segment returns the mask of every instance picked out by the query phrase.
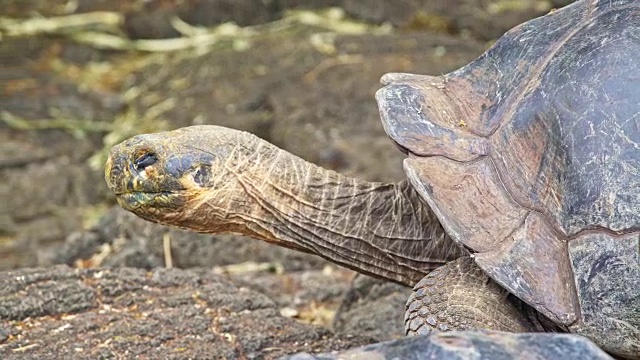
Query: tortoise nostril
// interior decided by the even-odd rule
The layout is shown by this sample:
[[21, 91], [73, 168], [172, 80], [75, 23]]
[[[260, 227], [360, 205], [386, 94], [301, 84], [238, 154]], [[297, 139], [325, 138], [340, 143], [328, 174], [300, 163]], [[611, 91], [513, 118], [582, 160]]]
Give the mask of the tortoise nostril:
[[135, 169], [138, 171], [144, 170], [147, 167], [154, 164], [156, 161], [157, 163], [158, 158], [156, 154], [152, 152], [148, 152], [137, 158], [134, 162]]

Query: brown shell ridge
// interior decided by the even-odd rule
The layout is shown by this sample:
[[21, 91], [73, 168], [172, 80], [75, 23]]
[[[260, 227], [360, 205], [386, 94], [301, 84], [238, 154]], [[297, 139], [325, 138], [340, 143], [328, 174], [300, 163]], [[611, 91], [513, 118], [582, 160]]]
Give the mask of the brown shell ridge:
[[[569, 255], [569, 243], [559, 236], [556, 231], [548, 226], [545, 218], [534, 212], [528, 212], [519, 226], [510, 234], [497, 244], [497, 247], [490, 251], [473, 254], [477, 263], [485, 271], [499, 284], [535, 308], [546, 316], [565, 325], [570, 325], [581, 319], [578, 297], [574, 281], [574, 274]], [[528, 235], [532, 228], [537, 228], [535, 238]]]
[[557, 43], [547, 55], [546, 57], [536, 64], [532, 64], [531, 67], [536, 69], [529, 75], [529, 81], [521, 85], [514, 91], [515, 95], [515, 99], [511, 100], [507, 98], [503, 101], [511, 105], [506, 109], [506, 112], [501, 117], [494, 128], [490, 130], [488, 137], [490, 137], [500, 130], [509, 120], [513, 118], [519, 106], [527, 96], [529, 94], [539, 86], [541, 79], [541, 75], [547, 68], [549, 64], [555, 55], [562, 47], [568, 41], [577, 33], [584, 28], [588, 24], [584, 23], [583, 25], [575, 29], [569, 33]]
[[[586, 10], [577, 8], [581, 3], [571, 4], [556, 13], [547, 14], [544, 21], [548, 24], [554, 16], [560, 16], [562, 12], [572, 10], [583, 14], [574, 24], [562, 24], [567, 27], [566, 33], [547, 50], [545, 55], [534, 64], [525, 64], [522, 69], [516, 69], [512, 80], [519, 82], [513, 91], [509, 90], [506, 97], [497, 96], [493, 104], [486, 101], [487, 95], [479, 92], [496, 92], [495, 88], [484, 88], [487, 84], [476, 83], [478, 78], [487, 78], [499, 83], [503, 74], [498, 68], [489, 74], [488, 69], [495, 68], [500, 64], [493, 64], [493, 57], [500, 47], [515, 41], [522, 35], [527, 35], [523, 30], [528, 23], [528, 28], [535, 28], [540, 18], [518, 26], [508, 32], [490, 49], [475, 61], [457, 71], [438, 77], [398, 73], [385, 74], [381, 80], [385, 87], [378, 92], [377, 96], [386, 132], [403, 148], [412, 149], [401, 140], [411, 135], [396, 131], [393, 127], [402, 122], [389, 116], [389, 103], [399, 106], [408, 106], [407, 99], [400, 99], [390, 102], [388, 96], [392, 91], [400, 92], [399, 86], [415, 86], [414, 92], [404, 90], [402, 95], [410, 97], [417, 93], [423, 96], [422, 104], [412, 103], [419, 114], [423, 104], [428, 107], [454, 109], [454, 114], [445, 116], [434, 112], [422, 114], [423, 122], [447, 128], [459, 137], [471, 136], [477, 139], [486, 138], [493, 135], [512, 119], [519, 106], [540, 83], [540, 75], [544, 73], [559, 50], [578, 33], [584, 30], [590, 23], [591, 19], [604, 16], [612, 12], [637, 7], [637, 4], [614, 6], [593, 16], [599, 2], [591, 2]], [[416, 154], [425, 156], [434, 155], [447, 155], [443, 152], [428, 152], [412, 150]], [[486, 109], [494, 106], [496, 113], [492, 114], [484, 113]], [[525, 48], [520, 58], [533, 50]], [[450, 156], [459, 159], [465, 159], [464, 155]], [[484, 127], [482, 122], [489, 122], [489, 128]], [[488, 121], [486, 115], [495, 120]], [[416, 148], [421, 149], [419, 145], [412, 144]], [[415, 143], [418, 139], [412, 139], [411, 143]]]
[[[545, 57], [535, 64], [531, 64], [530, 67], [535, 69], [532, 73], [528, 75], [529, 81], [517, 87], [515, 91], [515, 99], [511, 100], [507, 98], [502, 101], [510, 105], [498, 121], [496, 125], [486, 136], [490, 137], [502, 128], [509, 120], [513, 118], [516, 111], [527, 95], [537, 88], [541, 80], [541, 76], [548, 67], [551, 61], [559, 50], [576, 34], [582, 31], [589, 25], [589, 21], [615, 11], [638, 7], [637, 4], [633, 4], [615, 7], [611, 6], [609, 10], [604, 11], [595, 16], [593, 14], [598, 6], [598, 3], [606, 1], [593, 0], [589, 2], [587, 11], [582, 18], [580, 26], [575, 26], [573, 30], [569, 32], [552, 47]], [[514, 33], [522, 27], [522, 25], [511, 29], [507, 34]], [[464, 71], [466, 67], [462, 67], [459, 71]], [[472, 62], [468, 67], [473, 66]], [[551, 13], [546, 16], [554, 15]], [[512, 38], [503, 40], [512, 40]], [[610, 4], [610, 1], [605, 2]]]
[[[441, 221], [448, 234], [457, 242], [462, 244], [474, 251], [476, 260], [480, 267], [502, 286], [528, 303], [546, 316], [564, 325], [572, 325], [582, 320], [569, 250], [569, 241], [574, 238], [586, 236], [587, 231], [582, 231], [570, 238], [552, 224], [550, 218], [543, 213], [516, 202], [504, 188], [499, 179], [494, 163], [489, 156], [470, 162], [457, 162], [441, 157], [416, 157], [411, 155], [405, 161], [405, 170], [411, 182]], [[487, 226], [487, 218], [474, 219], [475, 213], [466, 211], [472, 203], [481, 211], [488, 208], [501, 208], [501, 215], [493, 220], [494, 225]], [[475, 185], [479, 179], [483, 179], [494, 189], [480, 194], [464, 185]], [[500, 205], [510, 203], [510, 207]], [[616, 238], [624, 235], [614, 234]], [[484, 188], [483, 183], [478, 188]], [[460, 197], [461, 192], [466, 196]]]
[[440, 157], [410, 157], [405, 159], [405, 170], [410, 181], [432, 209], [450, 236], [457, 242], [473, 250], [477, 264], [502, 286], [550, 318], [567, 325], [573, 323], [577, 317], [576, 311], [577, 297], [570, 267], [567, 241], [551, 228], [543, 215], [521, 206], [513, 201], [497, 179], [495, 168], [490, 158], [472, 163], [452, 162]]
[[493, 250], [496, 241], [501, 241], [516, 229], [530, 210], [514, 201], [497, 180], [492, 158], [484, 157], [473, 162], [452, 162], [443, 157], [417, 157], [411, 156], [404, 161], [405, 172], [412, 184], [437, 215], [454, 240], [478, 252]]
[[[463, 124], [470, 106], [462, 102], [452, 101], [452, 93], [446, 91], [446, 85], [442, 84], [442, 79], [415, 75], [392, 74], [392, 79], [403, 81], [385, 86], [376, 93], [377, 100], [384, 129], [394, 142], [406, 151], [421, 156], [443, 156], [458, 161], [471, 161], [488, 153], [489, 144], [488, 139], [476, 135], [468, 131]], [[452, 126], [457, 123], [461, 126]], [[382, 80], [387, 81], [388, 77]]]
[[[489, 158], [494, 168], [497, 179], [504, 189], [504, 195], [508, 196], [512, 201], [528, 211], [527, 216], [531, 213], [537, 213], [546, 224], [549, 229], [554, 232], [558, 239], [563, 239], [567, 242], [592, 233], [603, 233], [613, 238], [621, 238], [636, 232], [640, 232], [640, 223], [636, 226], [620, 231], [615, 231], [605, 227], [596, 225], [583, 229], [573, 234], [567, 234], [553, 217], [549, 214], [541, 209], [530, 204], [527, 204], [516, 197], [512, 194], [517, 193], [512, 184], [513, 182], [508, 176], [507, 172], [500, 167], [501, 163], [495, 161], [493, 156], [489, 155], [479, 157], [471, 161], [465, 162], [445, 157], [447, 160], [465, 164], [471, 164], [480, 161], [484, 158]], [[503, 181], [503, 176], [509, 178], [509, 182]]]
[[490, 153], [486, 156], [491, 159], [498, 180], [504, 189], [505, 195], [509, 196], [513, 202], [517, 203], [521, 207], [533, 212], [540, 214], [545, 220], [550, 229], [552, 229], [558, 234], [568, 241], [578, 238], [586, 234], [597, 232], [605, 233], [613, 237], [621, 237], [635, 232], [640, 231], [640, 224], [620, 231], [615, 231], [600, 225], [591, 225], [571, 234], [564, 231], [559, 221], [541, 207], [537, 207], [525, 200], [524, 196], [519, 197], [520, 191], [516, 188], [515, 183], [503, 166], [503, 163], [495, 160], [496, 156], [491, 156], [494, 150], [490, 148]]

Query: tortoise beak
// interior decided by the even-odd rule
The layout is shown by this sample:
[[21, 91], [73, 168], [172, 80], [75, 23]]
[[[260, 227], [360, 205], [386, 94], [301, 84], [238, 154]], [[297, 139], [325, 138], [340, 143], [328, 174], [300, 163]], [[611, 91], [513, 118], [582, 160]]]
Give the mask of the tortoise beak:
[[[156, 192], [149, 188], [149, 183], [155, 180], [147, 177], [146, 169], [156, 161], [145, 160], [142, 166], [132, 159], [132, 153], [140, 151], [131, 151], [126, 142], [125, 143], [114, 146], [111, 151], [105, 166], [105, 179], [109, 188], [116, 195], [118, 195], [135, 192]], [[144, 155], [143, 160], [148, 158], [150, 155]], [[150, 154], [147, 151], [143, 154]]]
[[109, 188], [115, 195], [120, 206], [139, 215], [144, 212], [155, 211], [159, 208], [177, 208], [185, 202], [180, 195], [180, 191], [184, 189], [174, 177], [166, 173], [166, 163], [157, 150], [145, 141], [144, 135], [131, 138], [115, 146], [111, 150], [105, 166], [105, 180]]

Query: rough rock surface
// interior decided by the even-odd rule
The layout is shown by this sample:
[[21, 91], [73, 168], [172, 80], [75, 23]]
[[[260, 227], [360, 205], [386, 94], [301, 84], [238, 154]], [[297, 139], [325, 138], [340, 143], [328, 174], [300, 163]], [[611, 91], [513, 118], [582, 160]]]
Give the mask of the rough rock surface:
[[403, 322], [405, 305], [412, 289], [393, 283], [383, 281], [359, 274], [355, 277], [340, 303], [340, 307], [337, 309], [333, 323], [333, 329], [340, 334], [359, 334], [368, 336], [379, 341], [402, 338], [406, 335]]
[[182, 268], [215, 268], [217, 272], [227, 274], [236, 283], [266, 295], [280, 307], [296, 311], [291, 315], [304, 321], [330, 326], [338, 334], [356, 334], [379, 341], [404, 337], [403, 313], [411, 288], [371, 278], [334, 265], [316, 256], [288, 250], [259, 241], [233, 236], [214, 236], [175, 229], [145, 221], [118, 207], [113, 207], [103, 219], [90, 231], [72, 233], [60, 248], [56, 249], [45, 263], [50, 265], [61, 263], [83, 267], [134, 267], [148, 269], [165, 266], [163, 243], [166, 235], [170, 240], [173, 265]]
[[587, 339], [580, 336], [568, 334], [549, 334], [539, 333], [517, 334], [498, 332], [470, 332], [456, 332], [434, 333], [424, 336], [408, 337], [403, 339], [370, 345], [345, 351], [313, 355], [307, 354], [298, 354], [281, 358], [288, 360], [355, 360], [374, 359], [379, 360], [390, 359], [418, 360], [422, 359], [443, 360], [479, 360], [483, 359], [520, 360], [548, 359], [579, 360], [591, 359], [596, 360], [612, 360], [612, 358]]
[[230, 281], [205, 271], [189, 271], [174, 269], [158, 269], [151, 271], [129, 268], [93, 270], [75, 270], [62, 265], [51, 268], [28, 269], [3, 273], [0, 277], [0, 359], [40, 358], [44, 359], [65, 358], [84, 359], [134, 357], [165, 359], [209, 358], [213, 359], [258, 358], [272, 358], [299, 351], [318, 352], [344, 348], [367, 343], [370, 339], [345, 336], [335, 336], [325, 328], [306, 324], [280, 316], [275, 303], [266, 296], [246, 288], [239, 288]]

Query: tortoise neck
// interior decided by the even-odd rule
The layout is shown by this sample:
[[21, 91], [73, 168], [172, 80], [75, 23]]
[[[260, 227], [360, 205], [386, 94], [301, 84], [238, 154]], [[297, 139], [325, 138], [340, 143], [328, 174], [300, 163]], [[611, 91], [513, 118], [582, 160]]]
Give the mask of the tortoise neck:
[[406, 182], [391, 184], [364, 181], [348, 177], [312, 164], [248, 133], [238, 133], [234, 149], [218, 170], [227, 179], [214, 194], [185, 207], [190, 210], [182, 219], [188, 223], [177, 225], [211, 233], [238, 233], [286, 247], [319, 255], [329, 260], [362, 273], [412, 286], [432, 269], [460, 256], [463, 252], [445, 233], [433, 212], [424, 204], [415, 190]]
[[462, 255], [463, 251], [445, 233], [434, 214], [420, 198], [416, 191], [406, 182], [391, 184], [364, 181], [339, 174], [333, 171], [324, 169], [284, 151], [267, 142], [245, 133], [251, 139], [241, 139], [242, 149], [235, 150], [236, 155], [246, 152], [245, 156], [237, 156], [234, 161], [227, 162], [227, 166], [237, 179], [240, 204], [228, 204], [225, 218], [226, 230], [239, 233], [280, 245], [319, 255], [331, 261], [363, 273], [408, 285], [413, 285], [432, 269]]

